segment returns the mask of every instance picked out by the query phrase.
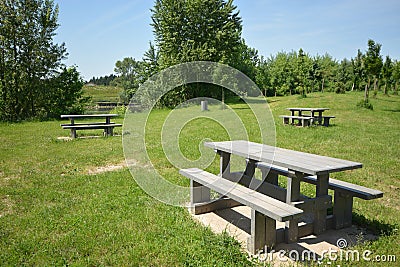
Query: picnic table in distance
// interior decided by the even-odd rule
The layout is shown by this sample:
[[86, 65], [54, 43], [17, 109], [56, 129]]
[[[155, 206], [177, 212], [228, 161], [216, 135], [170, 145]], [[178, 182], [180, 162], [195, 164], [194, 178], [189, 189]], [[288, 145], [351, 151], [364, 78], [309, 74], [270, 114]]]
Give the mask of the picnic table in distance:
[[[114, 127], [121, 127], [123, 124], [118, 124], [111, 122], [111, 118], [120, 116], [117, 114], [80, 114], [78, 115], [73, 114], [69, 115], [61, 115], [61, 118], [70, 120], [70, 124], [61, 124], [63, 129], [70, 129], [72, 138], [77, 138], [76, 131], [79, 130], [100, 129], [104, 129], [104, 136], [113, 136], [113, 131]], [[91, 119], [93, 118], [105, 118], [105, 122], [89, 122], [91, 123], [86, 122], [76, 123], [75, 120], [78, 119]]]
[[[328, 110], [330, 109], [328, 108], [309, 108], [295, 107], [293, 108], [287, 108], [291, 113], [291, 115], [282, 115], [279, 117], [283, 118], [283, 124], [287, 124], [291, 123], [292, 125], [298, 125], [303, 127], [312, 125], [313, 124], [321, 125], [325, 126], [329, 126], [330, 119], [335, 118], [335, 116], [324, 116], [323, 113]], [[295, 124], [295, 121], [299, 121], [297, 122], [299, 123]], [[307, 112], [306, 114], [304, 113]]]

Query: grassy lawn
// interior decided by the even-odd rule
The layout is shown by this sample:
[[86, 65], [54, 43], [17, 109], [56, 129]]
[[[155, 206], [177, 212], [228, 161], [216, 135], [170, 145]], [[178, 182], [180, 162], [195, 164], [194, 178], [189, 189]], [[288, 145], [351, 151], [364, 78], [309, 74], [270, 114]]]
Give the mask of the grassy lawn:
[[118, 102], [120, 101], [119, 97], [119, 93], [121, 93], [123, 89], [113, 86], [104, 86], [100, 85], [92, 86], [86, 86], [86, 84], [83, 88], [84, 96], [91, 96], [92, 100], [93, 104], [94, 103], [101, 101]]
[[[60, 136], [67, 136], [69, 132], [61, 128], [58, 121], [43, 122], [28, 122], [12, 124], [0, 123], [0, 265], [9, 266], [31, 265], [48, 266], [72, 265], [79, 266], [240, 266], [250, 265], [240, 247], [233, 239], [225, 235], [215, 235], [208, 229], [193, 221], [187, 211], [183, 208], [169, 206], [156, 201], [141, 190], [127, 169], [89, 176], [88, 170], [98, 166], [120, 163], [124, 160], [121, 137], [81, 139], [70, 141], [56, 140]], [[374, 111], [357, 108], [356, 104], [362, 97], [362, 93], [349, 93], [341, 95], [326, 93], [314, 93], [303, 99], [297, 96], [268, 98], [275, 120], [277, 145], [281, 147], [362, 162], [363, 169], [333, 174], [332, 177], [384, 191], [384, 198], [370, 201], [355, 199], [354, 208], [354, 221], [381, 236], [378, 240], [357, 247], [361, 250], [369, 249], [376, 255], [395, 255], [400, 258], [400, 237], [397, 230], [400, 224], [400, 96], [379, 96], [371, 101], [374, 106]], [[216, 140], [227, 140], [227, 134], [221, 126], [206, 119], [198, 119], [186, 125], [180, 134], [179, 146], [186, 157], [196, 159], [200, 155], [198, 143], [206, 137]], [[180, 176], [163, 155], [160, 134], [163, 122], [168, 115], [169, 110], [157, 110], [150, 116], [146, 142], [150, 148], [149, 155], [157, 169], [176, 183], [188, 185], [188, 181]], [[327, 114], [336, 116], [331, 127], [318, 127], [300, 128], [283, 125], [279, 115], [288, 114], [285, 108], [294, 106], [309, 107], [329, 107]], [[232, 104], [231, 108], [242, 118], [251, 118], [250, 110], [243, 104]], [[249, 121], [246, 127], [249, 131], [249, 140], [259, 142], [254, 121]], [[376, 266], [377, 262], [341, 263], [341, 266]], [[218, 172], [218, 161], [214, 162], [207, 170]], [[92, 135], [91, 131], [78, 131], [78, 135]], [[312, 192], [312, 187], [303, 187], [303, 191]], [[115, 132], [121, 134], [123, 130], [115, 128]], [[115, 122], [122, 123], [124, 119], [120, 118]], [[393, 266], [383, 262], [382, 266]]]

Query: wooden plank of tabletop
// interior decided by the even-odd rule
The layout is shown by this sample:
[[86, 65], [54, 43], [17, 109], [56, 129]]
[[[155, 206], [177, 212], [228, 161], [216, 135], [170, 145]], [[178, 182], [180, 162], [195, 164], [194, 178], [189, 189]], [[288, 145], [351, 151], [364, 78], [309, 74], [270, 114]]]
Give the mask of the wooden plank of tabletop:
[[274, 165], [313, 175], [317, 175], [360, 168], [363, 167], [361, 163], [324, 156], [280, 148], [256, 143], [240, 140], [236, 141], [214, 142], [205, 143], [205, 146], [222, 151], [258, 161], [270, 163]]
[[61, 115], [61, 118], [91, 118], [108, 117], [115, 117], [120, 116], [117, 114], [83, 114], [79, 115]]
[[325, 111], [330, 109], [328, 108], [286, 108], [287, 110], [294, 111]]

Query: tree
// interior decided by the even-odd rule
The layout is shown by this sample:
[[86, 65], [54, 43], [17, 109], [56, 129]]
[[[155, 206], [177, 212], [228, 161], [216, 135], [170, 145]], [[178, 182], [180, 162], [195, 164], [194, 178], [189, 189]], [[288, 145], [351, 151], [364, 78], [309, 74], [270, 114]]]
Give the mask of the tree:
[[114, 70], [119, 77], [115, 78], [112, 84], [122, 87], [124, 91], [120, 96], [123, 102], [128, 102], [142, 83], [146, 80], [146, 77], [143, 77], [143, 62], [134, 60], [134, 58], [128, 57], [121, 60], [123, 61], [118, 60], [115, 65], [115, 69]]
[[345, 58], [346, 59], [343, 59], [338, 67], [335, 78], [335, 92], [338, 93], [345, 93], [346, 89], [346, 88], [350, 88], [352, 85], [352, 75], [353, 77], [352, 69], [352, 65], [350, 61]]
[[300, 48], [295, 62], [295, 68], [296, 88], [296, 92], [299, 92], [302, 96], [306, 96], [307, 92], [307, 88], [309, 84], [309, 77], [312, 65], [310, 58], [307, 54], [305, 54], [302, 48]]
[[187, 1], [157, 0], [152, 11], [152, 16], [155, 39], [160, 51], [160, 57], [162, 69], [176, 64], [199, 60], [228, 63], [227, 64], [234, 62], [234, 52], [238, 52], [239, 47], [241, 43], [241, 20], [238, 15], [238, 12], [235, 13], [236, 6], [233, 5], [232, 0], [226, 2], [222, 0], [199, 0]]
[[400, 81], [400, 61], [395, 61], [393, 65], [393, 67], [392, 76], [394, 85], [393, 86], [393, 94], [398, 94], [398, 85]]
[[319, 83], [320, 87], [320, 91], [323, 92], [328, 88], [328, 89], [332, 87], [332, 83], [334, 79], [337, 66], [337, 62], [328, 54], [327, 53], [322, 56], [318, 56], [314, 59], [319, 67], [317, 76], [320, 78]]
[[392, 81], [393, 65], [391, 58], [388, 56], [386, 56], [386, 58], [385, 62], [382, 67], [382, 77], [385, 83], [384, 88], [384, 94], [387, 95], [387, 85], [392, 83]]
[[362, 89], [363, 83], [366, 79], [366, 73], [364, 61], [364, 57], [363, 53], [359, 50], [358, 49], [356, 58], [352, 59], [351, 61], [353, 72], [353, 89], [360, 90]]
[[371, 79], [373, 79], [374, 89], [375, 95], [377, 91], [377, 84], [379, 76], [383, 64], [382, 60], [382, 56], [380, 55], [381, 45], [370, 39], [369, 41], [368, 39], [368, 49], [365, 55], [365, 66], [366, 72], [368, 76], [368, 83], [366, 87], [365, 88], [365, 97], [364, 102], [368, 102], [369, 92], [369, 90]]
[[46, 94], [43, 94], [41, 101], [45, 103], [43, 111], [42, 117], [48, 117], [59, 118], [61, 114], [79, 114], [83, 112], [85, 105], [88, 101], [90, 97], [84, 97], [82, 89], [84, 83], [79, 73], [75, 67], [70, 67], [68, 68], [63, 68], [61, 72], [53, 77], [52, 79], [48, 79], [43, 85], [46, 90]]
[[44, 113], [48, 108], [46, 105], [51, 95], [46, 85], [51, 84], [50, 80], [58, 76], [59, 71], [64, 65], [60, 62], [67, 57], [66, 49], [64, 44], [54, 44], [53, 39], [59, 26], [57, 22], [58, 16], [58, 7], [52, 0], [0, 0], [0, 46], [1, 50], [0, 61], [0, 118], [3, 120], [19, 120], [37, 116]]
[[157, 50], [154, 45], [150, 42], [149, 45], [149, 49], [144, 53], [143, 60], [143, 68], [144, 74], [142, 75], [146, 77], [146, 79], [157, 73], [157, 72], [159, 68], [159, 54]]
[[[155, 4], [152, 10], [152, 25], [154, 30], [155, 40], [159, 50], [159, 58], [158, 65], [161, 70], [176, 64], [194, 61], [208, 61], [224, 63], [240, 69], [238, 58], [240, 59], [242, 51], [249, 52], [243, 49], [243, 44], [241, 40], [241, 30], [242, 32], [241, 20], [232, 0], [227, 1], [221, 0], [201, 0], [185, 1], [163, 0], [156, 0]], [[175, 96], [183, 100], [194, 97], [218, 95], [220, 90], [214, 86], [208, 85], [191, 85], [176, 89], [181, 91]]]

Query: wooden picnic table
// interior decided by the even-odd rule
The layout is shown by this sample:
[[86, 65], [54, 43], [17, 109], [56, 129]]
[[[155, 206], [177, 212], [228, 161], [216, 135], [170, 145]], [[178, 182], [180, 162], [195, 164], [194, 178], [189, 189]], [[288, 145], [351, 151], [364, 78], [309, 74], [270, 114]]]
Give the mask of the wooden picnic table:
[[[251, 234], [247, 244], [247, 249], [253, 254], [265, 246], [270, 248], [279, 243], [284, 242], [290, 243], [297, 242], [299, 238], [314, 234], [318, 235], [329, 229], [339, 229], [352, 226], [352, 219], [353, 197], [369, 200], [379, 198], [384, 195], [381, 191], [330, 178], [331, 173], [362, 168], [361, 163], [307, 153], [241, 140], [236, 141], [206, 142], [204, 145], [215, 150], [220, 156], [220, 170], [218, 175], [213, 174], [197, 168], [181, 169], [180, 173], [191, 180], [191, 213], [200, 214], [241, 205], [245, 205], [251, 208]], [[231, 155], [236, 155], [246, 159], [246, 167], [244, 171], [234, 172], [230, 171]], [[300, 192], [300, 182], [316, 185], [316, 192], [315, 197], [304, 196]], [[278, 175], [287, 177], [287, 188], [282, 188], [278, 183]], [[332, 198], [328, 193], [328, 189], [334, 190], [333, 214], [328, 214], [328, 209], [332, 208]], [[211, 199], [210, 189], [216, 192], [222, 196], [218, 199]], [[276, 221], [285, 222], [285, 229], [276, 229]], [[254, 176], [257, 167], [263, 172], [260, 180]]]
[[105, 118], [105, 122], [106, 124], [110, 124], [112, 116], [113, 117], [117, 117], [120, 115], [116, 114], [80, 114], [77, 115], [61, 115], [61, 118], [66, 118], [70, 119], [71, 125], [74, 125], [75, 119], [79, 119], [96, 118]]
[[328, 193], [330, 173], [361, 168], [361, 163], [307, 153], [286, 149], [271, 146], [247, 141], [239, 140], [240, 141], [206, 142], [204, 145], [215, 150], [221, 156], [220, 176], [230, 178], [230, 158], [232, 154], [243, 157], [248, 160], [244, 175], [248, 177], [253, 177], [257, 163], [262, 162], [287, 169], [293, 175], [289, 175], [287, 182], [286, 203], [292, 203], [300, 200], [300, 183], [305, 176], [316, 175], [316, 195], [315, 199], [316, 205], [320, 202], [321, 206], [326, 208], [316, 211], [313, 223], [313, 233], [318, 234], [326, 231], [327, 209], [326, 200], [330, 197]]
[[[323, 119], [323, 112], [329, 110], [329, 108], [303, 108], [295, 107], [293, 108], [286, 108], [291, 112], [291, 116], [294, 117], [298, 116], [299, 117], [309, 117], [313, 118], [313, 120], [318, 122], [321, 126]], [[310, 112], [310, 114], [302, 114], [305, 112]], [[296, 114], [297, 112], [297, 116]]]
[[[318, 125], [329, 126], [329, 120], [335, 118], [335, 116], [325, 116], [324, 117], [323, 112], [330, 109], [328, 108], [300, 108], [296, 107], [294, 108], [287, 108], [291, 113], [291, 115], [280, 115], [281, 118], [283, 118], [283, 124], [289, 124], [306, 127], [304, 126], [309, 126], [312, 124], [318, 123]], [[303, 113], [306, 112], [311, 112], [307, 114]], [[299, 123], [294, 123], [297, 121]]]
[[291, 115], [294, 116], [296, 116], [296, 111], [298, 114], [298, 116], [304, 116], [303, 113], [304, 112], [311, 112], [311, 116], [314, 117], [318, 117], [314, 115], [317, 113], [318, 113], [318, 116], [322, 116], [323, 112], [327, 110], [329, 110], [329, 108], [298, 108], [294, 107], [296, 108], [287, 108], [287, 110], [291, 111]]
[[[61, 115], [61, 118], [70, 120], [70, 124], [60, 124], [65, 129], [70, 129], [72, 138], [76, 138], [76, 132], [77, 130], [100, 129], [104, 129], [104, 136], [113, 136], [113, 127], [121, 127], [123, 124], [118, 124], [111, 122], [111, 118], [120, 116], [117, 114], [78, 114], [78, 115], [75, 114], [71, 115]], [[91, 119], [94, 118], [105, 118], [105, 122], [77, 123], [74, 121], [77, 119]]]

